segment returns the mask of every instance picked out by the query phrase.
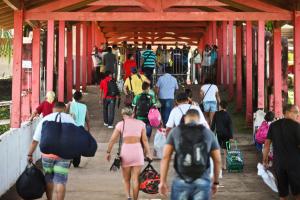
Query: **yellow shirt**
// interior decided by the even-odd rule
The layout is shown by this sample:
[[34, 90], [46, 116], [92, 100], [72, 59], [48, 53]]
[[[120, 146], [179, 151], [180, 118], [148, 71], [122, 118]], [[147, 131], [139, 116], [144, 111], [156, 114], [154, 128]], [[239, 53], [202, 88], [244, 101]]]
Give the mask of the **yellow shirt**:
[[[130, 83], [130, 78], [127, 78], [124, 84], [128, 89], [128, 90], [133, 91], [133, 92], [135, 96], [141, 94], [143, 92], [142, 87], [142, 83], [147, 79], [144, 75], [140, 75], [140, 78], [135, 74], [131, 76], [131, 86]], [[132, 84], [132, 89], [131, 87]]]

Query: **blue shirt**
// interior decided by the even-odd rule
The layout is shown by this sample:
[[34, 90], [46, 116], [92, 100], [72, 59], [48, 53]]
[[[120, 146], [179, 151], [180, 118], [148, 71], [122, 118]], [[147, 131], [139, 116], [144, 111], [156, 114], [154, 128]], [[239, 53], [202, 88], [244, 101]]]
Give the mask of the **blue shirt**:
[[72, 117], [73, 117], [77, 126], [85, 126], [86, 119], [87, 107], [85, 104], [77, 102], [73, 100], [71, 103], [70, 108], [70, 113]]
[[166, 73], [158, 79], [158, 81], [156, 85], [159, 89], [159, 99], [174, 99], [175, 90], [178, 89], [178, 84], [176, 78], [175, 78], [170, 74]]

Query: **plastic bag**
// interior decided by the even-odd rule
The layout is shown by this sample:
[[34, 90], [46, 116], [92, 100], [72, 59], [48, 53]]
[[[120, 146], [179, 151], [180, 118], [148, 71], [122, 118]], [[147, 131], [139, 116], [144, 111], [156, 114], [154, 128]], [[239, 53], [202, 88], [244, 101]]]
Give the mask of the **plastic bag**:
[[263, 180], [273, 191], [278, 193], [278, 191], [274, 176], [273, 175], [269, 170], [265, 169], [265, 167], [260, 163], [259, 162], [257, 166], [258, 172], [257, 174], [262, 177]]
[[159, 127], [161, 123], [161, 115], [158, 109], [156, 108], [151, 108], [149, 111], [148, 115], [148, 119], [151, 126], [155, 128]]
[[155, 135], [154, 140], [154, 149], [156, 153], [156, 156], [161, 159], [162, 159], [163, 155], [163, 150], [166, 143], [166, 139], [165, 130], [163, 129], [158, 129]]

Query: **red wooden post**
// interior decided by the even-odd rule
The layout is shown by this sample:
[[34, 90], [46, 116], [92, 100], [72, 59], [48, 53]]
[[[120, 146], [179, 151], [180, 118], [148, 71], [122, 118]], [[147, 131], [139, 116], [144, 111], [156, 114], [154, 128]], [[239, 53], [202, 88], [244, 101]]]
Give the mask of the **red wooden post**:
[[72, 27], [71, 29], [67, 31], [67, 66], [66, 70], [67, 78], [67, 100], [70, 101], [72, 100], [72, 96], [73, 82], [73, 60], [72, 43]]
[[252, 91], [253, 87], [252, 74], [252, 23], [251, 21], [247, 21], [246, 24], [246, 120], [249, 126], [251, 124], [253, 120], [252, 115], [253, 117], [253, 109], [252, 105], [253, 105]]
[[222, 36], [223, 30], [223, 26], [221, 26], [223, 25], [219, 26], [218, 31], [218, 71], [217, 76], [218, 84], [221, 84], [222, 82], [222, 65], [223, 49], [223, 34]]
[[53, 86], [54, 68], [54, 20], [48, 20], [47, 35], [47, 65], [46, 70], [47, 78], [46, 82], [47, 86], [46, 87], [47, 91], [53, 91]]
[[208, 28], [208, 44], [211, 45], [213, 44], [213, 29], [212, 22], [210, 22]]
[[58, 101], [64, 102], [64, 92], [65, 86], [64, 88], [65, 70], [64, 62], [65, 54], [65, 21], [59, 21], [59, 47], [58, 70], [58, 86], [59, 84], [58, 91]]
[[40, 29], [41, 28], [37, 27], [33, 29], [33, 33], [32, 50], [32, 89], [31, 108], [33, 109], [37, 108], [37, 107], [40, 103]]
[[239, 94], [237, 95], [236, 96], [236, 111], [239, 112], [242, 110], [242, 102], [243, 98], [242, 91], [242, 28], [241, 26], [237, 26], [236, 29], [236, 94]]
[[95, 42], [96, 36], [95, 38], [96, 31], [96, 27], [95, 23], [97, 22], [92, 21], [91, 24], [91, 32], [92, 46], [93, 48], [96, 44], [96, 40]]
[[261, 20], [259, 21], [258, 22], [258, 109], [264, 109], [264, 72], [265, 67], [264, 63], [265, 59], [265, 22]]
[[274, 47], [273, 52], [274, 80], [274, 109], [275, 117], [277, 118], [282, 116], [282, 75], [281, 56], [282, 58], [281, 49], [281, 28], [279, 27], [275, 27], [277, 28], [274, 28], [273, 38], [274, 42], [273, 40]]
[[234, 86], [233, 77], [234, 73], [233, 60], [233, 21], [229, 21], [228, 24], [228, 43], [229, 61], [229, 92], [228, 99], [230, 102], [233, 98], [234, 92]]
[[92, 83], [92, 58], [91, 56], [93, 47], [92, 44], [92, 28], [91, 23], [88, 27], [87, 38], [87, 62], [88, 66], [87, 69], [88, 67], [87, 79], [87, 83], [90, 84]]
[[80, 41], [81, 35], [81, 25], [80, 23], [76, 25], [76, 71], [75, 69], [76, 77], [76, 87], [75, 87], [78, 92], [80, 90], [81, 80], [80, 81], [81, 77], [80, 75], [81, 73], [81, 56], [80, 52], [81, 53], [80, 47], [81, 39]]
[[299, 106], [300, 108], [300, 14], [295, 13], [294, 18], [294, 63], [295, 75], [294, 86], [295, 104]]
[[227, 70], [228, 64], [227, 47], [227, 21], [223, 21], [222, 24], [223, 28], [222, 26], [222, 30], [223, 34], [222, 32], [223, 40], [222, 38], [223, 44], [222, 43], [223, 51], [222, 55], [223, 59], [223, 68], [222, 66], [223, 72], [222, 70], [223, 76], [223, 80], [222, 82], [224, 86], [227, 86], [228, 82], [227, 75], [228, 77]]
[[87, 27], [86, 23], [83, 23], [82, 26], [82, 33], [83, 31], [82, 38], [82, 89], [85, 93], [86, 89], [87, 83]]
[[14, 12], [14, 36], [13, 45], [14, 49], [13, 54], [13, 68], [12, 73], [13, 71], [12, 86], [12, 103], [11, 122], [11, 128], [19, 128], [21, 123], [21, 89], [22, 67], [22, 58], [23, 30], [23, 11], [21, 10], [17, 10], [15, 11]]
[[216, 44], [217, 36], [217, 26], [216, 21], [213, 21], [212, 24], [212, 44]]

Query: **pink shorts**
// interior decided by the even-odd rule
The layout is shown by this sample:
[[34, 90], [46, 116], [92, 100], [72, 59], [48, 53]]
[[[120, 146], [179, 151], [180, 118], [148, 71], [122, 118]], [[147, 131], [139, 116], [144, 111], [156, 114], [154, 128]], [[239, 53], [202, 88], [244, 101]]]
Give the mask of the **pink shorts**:
[[121, 151], [122, 167], [128, 167], [139, 166], [143, 166], [144, 164], [144, 154], [143, 149], [141, 145], [141, 143], [129, 144], [127, 144], [123, 143]]

